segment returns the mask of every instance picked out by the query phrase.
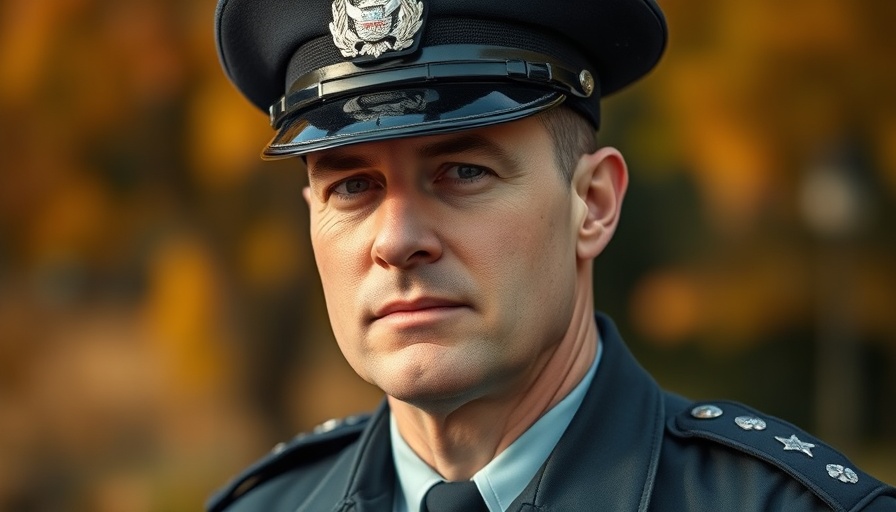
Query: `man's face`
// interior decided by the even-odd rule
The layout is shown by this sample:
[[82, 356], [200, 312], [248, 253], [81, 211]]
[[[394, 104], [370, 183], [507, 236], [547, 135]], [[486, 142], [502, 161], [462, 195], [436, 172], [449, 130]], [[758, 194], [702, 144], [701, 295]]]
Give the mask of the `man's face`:
[[550, 138], [539, 119], [530, 119], [451, 134], [366, 143], [308, 154], [309, 187], [305, 194], [310, 207], [311, 239], [335, 336], [345, 357], [359, 375], [397, 399], [423, 406], [505, 394], [531, 383], [569, 328], [576, 288], [576, 247], [577, 225], [573, 204], [577, 197], [557, 170]]

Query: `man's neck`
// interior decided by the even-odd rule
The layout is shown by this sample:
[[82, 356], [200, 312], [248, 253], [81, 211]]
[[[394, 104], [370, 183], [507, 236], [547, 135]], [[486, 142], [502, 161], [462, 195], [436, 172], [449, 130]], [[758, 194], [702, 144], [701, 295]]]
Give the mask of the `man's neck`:
[[509, 446], [545, 413], [570, 393], [586, 374], [597, 352], [597, 334], [590, 293], [576, 302], [570, 326], [560, 343], [538, 363], [540, 369], [534, 378], [526, 387], [495, 396], [483, 397], [466, 403], [446, 413], [427, 411], [390, 397], [389, 402], [401, 435], [417, 455], [446, 479], [452, 481], [468, 479]]

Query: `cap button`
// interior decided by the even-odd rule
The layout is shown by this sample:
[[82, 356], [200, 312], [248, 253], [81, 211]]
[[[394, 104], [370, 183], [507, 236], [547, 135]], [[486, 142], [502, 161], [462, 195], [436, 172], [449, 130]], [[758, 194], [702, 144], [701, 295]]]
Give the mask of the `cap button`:
[[696, 407], [692, 409], [691, 414], [694, 418], [701, 419], [711, 419], [716, 418], [722, 415], [723, 413], [722, 409], [714, 405], [702, 405]]
[[595, 83], [592, 74], [587, 70], [582, 70], [579, 76], [580, 85], [586, 97], [590, 97], [594, 91]]

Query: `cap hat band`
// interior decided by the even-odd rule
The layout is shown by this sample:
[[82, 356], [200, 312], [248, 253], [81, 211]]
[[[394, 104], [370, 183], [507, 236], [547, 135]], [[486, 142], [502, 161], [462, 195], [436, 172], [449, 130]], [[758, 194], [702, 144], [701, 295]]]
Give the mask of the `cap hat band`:
[[[475, 45], [513, 48], [550, 55], [554, 60], [565, 62], [573, 68], [594, 67], [592, 61], [585, 56], [583, 50], [562, 34], [545, 31], [543, 27], [515, 24], [502, 21], [445, 16], [440, 18], [429, 18], [419, 36], [421, 48], [449, 45]], [[283, 86], [285, 91], [300, 77], [321, 68], [349, 60], [364, 67], [376, 67], [392, 65], [402, 59], [413, 59], [413, 55], [398, 55], [394, 53], [385, 53], [378, 59], [364, 63], [358, 59], [347, 59], [334, 44], [332, 35], [328, 33], [307, 40], [295, 49], [286, 66]]]
[[573, 69], [551, 57], [540, 53], [501, 47], [474, 45], [444, 45], [424, 48], [412, 62], [394, 64], [386, 68], [374, 69], [363, 68], [347, 62], [324, 67], [299, 77], [281, 99], [270, 107], [271, 125], [278, 129], [285, 118], [323, 101], [347, 95], [354, 95], [426, 84], [458, 82], [468, 83], [505, 82], [524, 83], [573, 95], [580, 98], [589, 98], [595, 91], [595, 82], [589, 70]]

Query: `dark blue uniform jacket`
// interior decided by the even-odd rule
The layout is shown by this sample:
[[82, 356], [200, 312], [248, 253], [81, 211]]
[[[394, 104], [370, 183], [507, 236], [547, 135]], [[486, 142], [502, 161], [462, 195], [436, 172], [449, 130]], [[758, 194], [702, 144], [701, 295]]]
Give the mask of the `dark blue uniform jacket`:
[[[580, 408], [555, 449], [509, 511], [813, 511], [818, 510], [896, 512], [896, 490], [857, 469], [848, 459], [812, 436], [787, 423], [732, 402], [712, 402], [712, 414], [693, 415], [692, 411], [708, 403], [694, 403], [661, 390], [628, 351], [610, 319], [598, 314], [597, 320], [604, 348], [601, 364]], [[278, 447], [265, 459], [256, 464], [209, 501], [209, 511], [263, 512], [391, 512], [396, 485], [389, 432], [389, 410], [385, 403], [370, 417], [352, 417]], [[784, 448], [793, 435], [805, 449]]]

